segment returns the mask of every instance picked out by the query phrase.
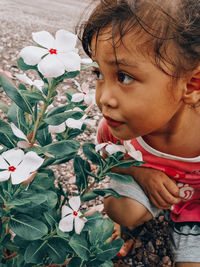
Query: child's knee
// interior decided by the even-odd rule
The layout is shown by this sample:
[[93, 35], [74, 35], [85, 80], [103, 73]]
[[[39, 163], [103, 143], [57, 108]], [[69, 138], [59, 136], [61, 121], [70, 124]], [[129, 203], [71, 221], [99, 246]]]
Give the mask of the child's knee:
[[120, 197], [120, 199], [118, 199], [112, 196], [110, 196], [104, 200], [104, 207], [106, 212], [111, 219], [121, 225], [131, 227], [135, 227], [141, 225], [146, 221], [152, 219], [152, 215], [150, 213], [144, 206], [137, 201], [126, 197]]

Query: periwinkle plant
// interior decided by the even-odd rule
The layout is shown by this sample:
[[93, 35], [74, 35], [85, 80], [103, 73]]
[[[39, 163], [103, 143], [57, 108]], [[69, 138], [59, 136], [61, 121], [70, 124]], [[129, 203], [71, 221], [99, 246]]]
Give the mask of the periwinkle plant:
[[[113, 222], [98, 212], [88, 216], [85, 210], [81, 210], [81, 206], [84, 202], [109, 194], [119, 198], [118, 194], [113, 189], [95, 189], [97, 184], [108, 176], [112, 179], [127, 183], [131, 182], [131, 177], [114, 173], [110, 170], [114, 167], [120, 167], [125, 168], [143, 163], [132, 159], [124, 159], [124, 153], [120, 149], [108, 154], [104, 159], [92, 143], [86, 143], [81, 146], [76, 137], [85, 131], [87, 120], [87, 106], [84, 101], [85, 97], [67, 91], [65, 105], [51, 106], [55, 101], [57, 87], [62, 84], [64, 79], [75, 78], [83, 68], [92, 67], [94, 63], [81, 64], [82, 61], [75, 46], [76, 42], [76, 35], [60, 29], [56, 34], [55, 39], [45, 31], [33, 34], [33, 38], [39, 46], [30, 46], [22, 50], [18, 62], [19, 68], [24, 71], [33, 70], [39, 75], [40, 80], [32, 81], [24, 74], [17, 77], [24, 82], [16, 87], [8, 77], [0, 73], [0, 85], [12, 102], [11, 106], [0, 105], [1, 109], [5, 114], [6, 120], [0, 119], [0, 234], [0, 261], [3, 266], [46, 266], [53, 263], [58, 264], [68, 263], [67, 267], [74, 266], [113, 266], [112, 259], [118, 252], [123, 243], [122, 239], [108, 241], [113, 232]], [[73, 159], [74, 172], [78, 193], [65, 191], [60, 184], [55, 187], [55, 175], [50, 166], [67, 163]], [[87, 97], [87, 102], [93, 105], [93, 101], [88, 97], [93, 97], [93, 93]], [[77, 154], [80, 148], [83, 152], [84, 159]], [[91, 164], [96, 165], [97, 171], [92, 171]]]

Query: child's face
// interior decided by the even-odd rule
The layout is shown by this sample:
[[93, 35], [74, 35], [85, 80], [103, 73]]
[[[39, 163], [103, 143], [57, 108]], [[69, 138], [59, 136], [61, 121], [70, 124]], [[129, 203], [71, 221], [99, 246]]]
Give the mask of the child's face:
[[[113, 135], [118, 138], [124, 140], [131, 139], [140, 136], [144, 136], [150, 134], [164, 134], [169, 132], [178, 118], [183, 104], [182, 97], [183, 91], [179, 81], [172, 89], [170, 84], [171, 78], [154, 65], [150, 57], [143, 55], [137, 48], [139, 44], [139, 40], [134, 40], [132, 34], [126, 34], [123, 38], [123, 43], [116, 46], [116, 57], [112, 46], [111, 34], [104, 30], [104, 34], [99, 36], [97, 43], [94, 36], [92, 43], [93, 60], [97, 62], [100, 68], [93, 69], [97, 77], [96, 88], [96, 102], [103, 115], [107, 120], [108, 124]], [[116, 64], [116, 58], [117, 57], [118, 67]]]

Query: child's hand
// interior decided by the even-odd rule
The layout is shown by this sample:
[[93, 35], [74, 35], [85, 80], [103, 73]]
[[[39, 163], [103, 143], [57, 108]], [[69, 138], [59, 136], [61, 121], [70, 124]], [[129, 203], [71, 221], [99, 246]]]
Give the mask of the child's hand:
[[160, 171], [149, 168], [137, 167], [132, 167], [128, 169], [116, 168], [113, 169], [114, 173], [115, 172], [132, 175], [136, 181], [140, 184], [144, 191], [147, 195], [152, 203], [158, 208], [163, 209], [170, 209], [173, 204], [178, 204], [181, 200], [179, 196], [179, 189], [175, 182], [171, 179], [164, 173]]

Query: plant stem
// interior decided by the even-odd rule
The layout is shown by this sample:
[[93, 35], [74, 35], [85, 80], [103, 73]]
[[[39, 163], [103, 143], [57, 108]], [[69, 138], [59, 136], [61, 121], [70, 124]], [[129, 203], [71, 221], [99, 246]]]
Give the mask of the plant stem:
[[50, 82], [49, 80], [50, 85], [49, 86], [48, 94], [46, 100], [46, 104], [45, 102], [42, 108], [42, 110], [40, 114], [38, 114], [34, 129], [32, 137], [30, 143], [30, 145], [33, 145], [35, 141], [36, 134], [42, 118], [43, 118], [44, 115], [48, 106], [49, 106], [49, 102], [51, 98], [53, 92], [55, 88], [53, 81], [52, 79]]

